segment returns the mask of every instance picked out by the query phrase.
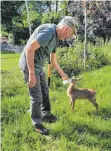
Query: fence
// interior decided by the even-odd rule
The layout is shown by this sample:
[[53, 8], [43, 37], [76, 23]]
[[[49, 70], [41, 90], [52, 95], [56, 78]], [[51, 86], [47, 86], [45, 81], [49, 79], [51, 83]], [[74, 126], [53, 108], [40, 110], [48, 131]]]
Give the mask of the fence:
[[19, 62], [20, 54], [21, 50], [22, 52], [23, 46], [17, 46], [9, 44], [2, 43], [1, 46], [1, 83], [2, 91], [1, 96], [7, 95], [9, 96], [13, 96], [15, 91], [16, 91], [16, 88], [20, 85], [21, 81], [24, 85], [24, 82], [22, 74], [20, 71], [18, 64]]

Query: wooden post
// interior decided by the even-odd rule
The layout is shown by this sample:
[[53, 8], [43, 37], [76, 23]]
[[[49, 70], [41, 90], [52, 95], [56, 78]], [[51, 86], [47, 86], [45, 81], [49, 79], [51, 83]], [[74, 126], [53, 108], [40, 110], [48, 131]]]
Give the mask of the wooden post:
[[30, 16], [29, 11], [28, 4], [27, 0], [25, 0], [26, 8], [27, 12], [27, 16], [29, 28], [29, 33], [31, 37], [31, 27], [30, 20]]
[[84, 40], [84, 58], [83, 62], [84, 66], [84, 71], [86, 67], [86, 42], [87, 38], [86, 40], [87, 27], [87, 19], [86, 21], [87, 13], [86, 4], [86, 0], [82, 0], [82, 5], [84, 9], [84, 17], [85, 27]]

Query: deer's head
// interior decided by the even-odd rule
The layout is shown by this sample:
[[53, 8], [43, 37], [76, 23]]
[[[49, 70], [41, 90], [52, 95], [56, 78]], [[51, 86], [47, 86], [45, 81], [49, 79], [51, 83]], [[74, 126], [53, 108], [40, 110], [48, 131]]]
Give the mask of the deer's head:
[[82, 79], [82, 77], [78, 78], [76, 78], [73, 76], [72, 80], [71, 78], [71, 83], [74, 84]]

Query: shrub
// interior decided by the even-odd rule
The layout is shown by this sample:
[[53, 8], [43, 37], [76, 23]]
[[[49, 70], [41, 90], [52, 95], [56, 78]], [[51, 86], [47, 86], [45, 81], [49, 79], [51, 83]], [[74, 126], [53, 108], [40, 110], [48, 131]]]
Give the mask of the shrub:
[[[83, 66], [84, 52], [84, 44], [82, 42], [78, 41], [75, 44], [75, 46], [71, 48], [60, 48], [58, 49], [57, 54], [58, 61], [61, 67], [69, 76], [76, 75], [83, 71], [84, 70]], [[90, 70], [100, 68], [106, 65], [111, 65], [111, 51], [110, 53], [111, 43], [109, 42], [104, 43], [106, 44], [101, 43], [101, 45], [97, 45], [95, 46], [89, 43], [87, 44], [87, 48], [86, 65], [86, 70]]]

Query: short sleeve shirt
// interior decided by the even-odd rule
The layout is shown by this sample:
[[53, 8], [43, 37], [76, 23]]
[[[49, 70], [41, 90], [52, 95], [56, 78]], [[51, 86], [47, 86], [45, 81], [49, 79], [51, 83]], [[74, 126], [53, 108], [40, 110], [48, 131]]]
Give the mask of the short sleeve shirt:
[[56, 51], [57, 46], [58, 44], [58, 40], [56, 30], [56, 25], [54, 24], [45, 24], [41, 25], [37, 28], [35, 30], [29, 39], [21, 55], [19, 63], [20, 68], [23, 72], [28, 71], [26, 57], [26, 49], [27, 47], [34, 39], [37, 40], [41, 47], [36, 51], [35, 50], [34, 60], [35, 72], [38, 73], [40, 68], [44, 66], [45, 62], [49, 57], [52, 52], [55, 53]]

